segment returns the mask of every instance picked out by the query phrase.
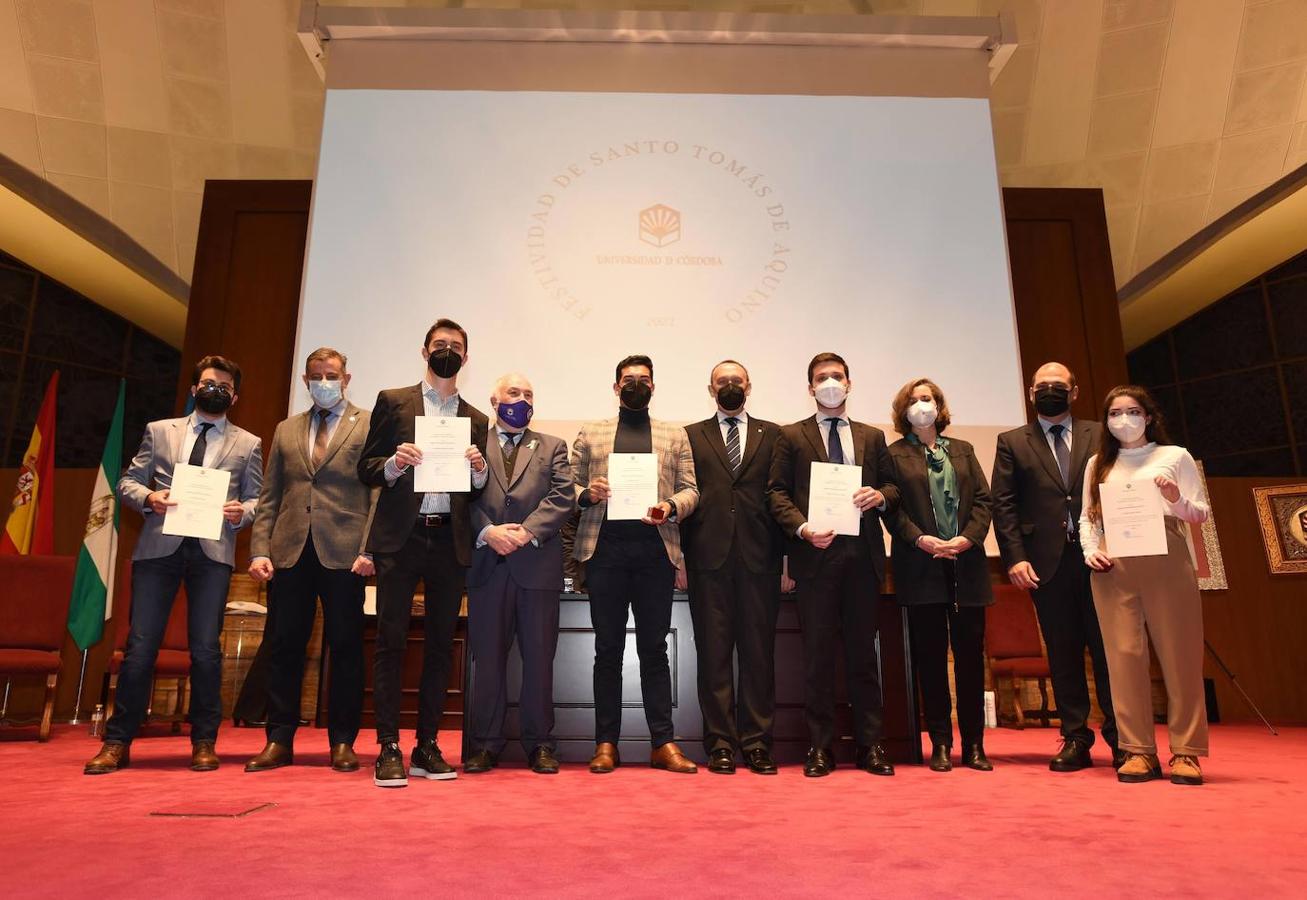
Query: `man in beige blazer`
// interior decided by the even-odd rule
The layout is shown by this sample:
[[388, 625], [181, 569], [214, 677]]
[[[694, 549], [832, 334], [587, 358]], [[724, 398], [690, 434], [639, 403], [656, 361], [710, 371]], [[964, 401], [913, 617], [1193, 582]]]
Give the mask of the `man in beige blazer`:
[[329, 652], [330, 671], [328, 729], [332, 769], [349, 772], [360, 767], [352, 746], [359, 730], [363, 691], [363, 610], [365, 577], [374, 573], [371, 559], [363, 550], [377, 491], [358, 480], [357, 467], [367, 432], [367, 413], [344, 397], [350, 379], [344, 354], [325, 346], [309, 354], [303, 379], [314, 402], [311, 409], [282, 421], [275, 430], [252, 533], [250, 575], [258, 581], [269, 581], [269, 614], [263, 640], [271, 642], [268, 700], [267, 745], [246, 764], [246, 772], [265, 771], [293, 763], [293, 741], [299, 719], [306, 646], [312, 631], [318, 600], [322, 601], [324, 642]]
[[[622, 669], [628, 610], [634, 613], [644, 706], [652, 744], [651, 767], [690, 774], [697, 769], [673, 741], [671, 677], [665, 641], [671, 626], [671, 608], [675, 570], [683, 563], [678, 523], [691, 515], [698, 501], [692, 453], [684, 428], [650, 419], [648, 407], [654, 389], [652, 360], [639, 354], [618, 362], [613, 390], [620, 403], [618, 418], [583, 425], [573, 447], [573, 466], [582, 512], [574, 543], [574, 557], [585, 564], [595, 642], [594, 688], [596, 716], [596, 752], [590, 763], [591, 772], [608, 773], [620, 764], [617, 746], [621, 728]], [[654, 453], [657, 457], [658, 497], [663, 498], [640, 519], [609, 519], [609, 461], [612, 454]]]

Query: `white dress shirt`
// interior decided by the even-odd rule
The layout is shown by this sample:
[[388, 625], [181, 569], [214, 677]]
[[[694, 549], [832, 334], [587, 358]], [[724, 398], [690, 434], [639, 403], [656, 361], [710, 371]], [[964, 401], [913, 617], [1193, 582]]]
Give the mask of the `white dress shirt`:
[[1055, 459], [1057, 455], [1057, 449], [1055, 445], [1055, 437], [1050, 433], [1055, 424], [1063, 425], [1063, 430], [1060, 436], [1070, 453], [1073, 446], [1072, 429], [1074, 419], [1069, 416], [1061, 423], [1054, 423], [1042, 416], [1038, 416], [1038, 421]]
[[742, 410], [738, 413], [729, 415], [718, 410], [717, 418], [724, 444], [728, 444], [729, 425], [725, 422], [727, 418], [736, 418], [738, 422], [737, 426], [738, 432], [740, 456], [742, 461], [747, 443], [747, 434], [748, 416], [746, 412]]
[[851, 433], [851, 424], [847, 416], [832, 417], [821, 411], [815, 416], [821, 435], [823, 448], [829, 449], [829, 432], [832, 425], [828, 422], [828, 418], [839, 418], [844, 424], [839, 429], [839, 437], [842, 447], [845, 465], [855, 465], [854, 440]]
[[225, 439], [227, 420], [226, 416], [211, 420], [201, 417], [198, 412], [193, 411], [188, 419], [179, 462], [185, 464], [189, 462], [190, 456], [200, 432], [202, 423], [214, 426], [207, 432], [203, 466], [212, 467], [216, 462]]

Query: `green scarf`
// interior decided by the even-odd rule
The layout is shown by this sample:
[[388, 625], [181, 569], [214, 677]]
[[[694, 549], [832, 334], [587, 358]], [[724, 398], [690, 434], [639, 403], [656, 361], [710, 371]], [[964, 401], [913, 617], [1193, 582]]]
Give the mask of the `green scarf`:
[[937, 436], [935, 450], [926, 447], [914, 433], [906, 437], [912, 443], [922, 448], [926, 461], [929, 486], [936, 525], [937, 536], [946, 541], [958, 536], [959, 531], [958, 508], [958, 491], [956, 474], [948, 453], [949, 440], [942, 436]]

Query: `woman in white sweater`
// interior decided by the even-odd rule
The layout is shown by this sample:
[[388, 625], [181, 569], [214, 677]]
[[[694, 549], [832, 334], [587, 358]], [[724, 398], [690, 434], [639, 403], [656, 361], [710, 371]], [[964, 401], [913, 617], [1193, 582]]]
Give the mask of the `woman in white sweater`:
[[[1202, 523], [1210, 513], [1196, 464], [1186, 449], [1170, 444], [1159, 407], [1144, 388], [1127, 384], [1110, 390], [1104, 403], [1104, 431], [1099, 453], [1088, 461], [1080, 528], [1081, 545], [1091, 576], [1092, 593], [1103, 633], [1121, 749], [1128, 755], [1116, 774], [1121, 782], [1144, 782], [1162, 777], [1153, 721], [1148, 642], [1151, 637], [1167, 689], [1171, 782], [1193, 786], [1203, 783], [1198, 758], [1208, 754], [1208, 731], [1202, 675], [1203, 656], [1202, 607], [1187, 523]], [[1161, 494], [1164, 512], [1167, 550], [1164, 555], [1115, 557], [1104, 536], [1100, 485], [1105, 482], [1152, 482]]]

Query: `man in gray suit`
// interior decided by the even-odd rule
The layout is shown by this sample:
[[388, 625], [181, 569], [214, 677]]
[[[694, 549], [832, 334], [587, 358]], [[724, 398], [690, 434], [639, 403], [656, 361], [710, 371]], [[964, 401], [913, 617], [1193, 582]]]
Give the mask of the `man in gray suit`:
[[[215, 770], [219, 763], [214, 748], [222, 714], [220, 687], [222, 656], [219, 640], [234, 561], [236, 533], [252, 522], [262, 480], [261, 439], [227, 420], [227, 410], [236, 403], [241, 383], [240, 366], [221, 356], [205, 356], [194, 367], [192, 381], [195, 411], [186, 417], [149, 422], [140, 448], [117, 488], [124, 507], [140, 510], [145, 520], [133, 554], [131, 625], [117, 691], [114, 715], [107, 724], [105, 741], [100, 751], [84, 768], [85, 774], [104, 774], [128, 766], [130, 745], [149, 707], [155, 661], [178, 589], [185, 582], [188, 601], [188, 640], [191, 657], [191, 690], [190, 711], [193, 771]], [[222, 531], [216, 540], [163, 534], [165, 513], [177, 503], [169, 498], [176, 465], [184, 464], [230, 472]]]
[[293, 764], [293, 740], [299, 720], [306, 647], [312, 631], [319, 597], [323, 608], [323, 632], [330, 659], [328, 734], [332, 769], [353, 772], [360, 766], [352, 746], [359, 730], [363, 695], [364, 580], [374, 572], [371, 557], [362, 550], [377, 491], [361, 483], [356, 472], [367, 432], [367, 414], [344, 396], [350, 380], [345, 355], [327, 346], [308, 354], [303, 380], [314, 402], [311, 409], [282, 421], [275, 431], [252, 533], [250, 574], [256, 581], [269, 581], [269, 616], [263, 638], [269, 645], [267, 745], [245, 765], [246, 772], [263, 771]]
[[516, 636], [523, 667], [520, 706], [522, 743], [534, 773], [557, 774], [559, 767], [553, 735], [552, 674], [558, 634], [559, 598], [563, 575], [561, 529], [575, 507], [575, 490], [565, 441], [529, 430], [534, 398], [531, 382], [518, 373], [499, 378], [490, 400], [497, 418], [489, 433], [486, 455], [492, 475], [470, 509], [475, 548], [467, 578], [469, 639], [475, 666], [475, 691], [470, 715], [471, 751], [463, 766], [466, 773], [481, 773], [494, 768], [505, 744], [503, 729], [507, 701], [506, 668], [508, 654]]

